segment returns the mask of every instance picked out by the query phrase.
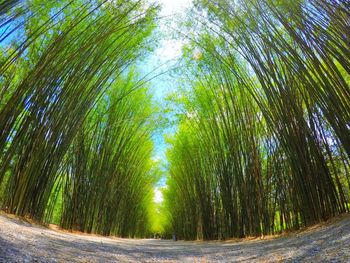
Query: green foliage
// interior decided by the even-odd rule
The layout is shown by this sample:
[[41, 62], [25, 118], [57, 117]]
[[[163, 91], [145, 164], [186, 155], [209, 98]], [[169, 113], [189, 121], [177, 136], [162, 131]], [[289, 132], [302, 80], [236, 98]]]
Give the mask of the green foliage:
[[153, 121], [153, 110], [150, 98], [147, 94], [147, 89], [141, 88], [131, 92], [135, 85], [132, 72], [125, 78], [119, 78], [90, 113], [67, 154], [62, 177], [64, 182], [63, 201], [63, 212], [61, 222], [62, 228], [99, 233], [104, 235], [141, 236], [145, 234], [144, 229], [148, 229], [148, 209], [153, 197], [152, 193], [154, 185], [159, 178], [153, 169], [157, 167], [151, 160], [152, 148], [151, 135], [154, 130]]
[[348, 14], [343, 1], [332, 4], [324, 1], [296, 1], [292, 2], [278, 1], [242, 1], [196, 1], [197, 9], [193, 10], [190, 25], [197, 24], [200, 29], [184, 52], [185, 68], [184, 77], [190, 84], [191, 90], [185, 93], [186, 99], [177, 102], [183, 110], [178, 132], [170, 142], [168, 186], [165, 201], [168, 214], [168, 232], [175, 232], [181, 239], [214, 239], [266, 234], [295, 229], [324, 220], [339, 213], [348, 211], [349, 192], [349, 112], [350, 108], [348, 63], [349, 59], [343, 31], [348, 23], [342, 18]]
[[152, 160], [153, 145], [152, 138], [157, 128], [165, 128], [167, 119], [153, 103], [145, 82], [137, 76], [135, 66], [153, 47], [148, 40], [156, 26], [158, 7], [138, 1], [82, 0], [45, 1], [24, 0], [20, 1], [0, 1], [0, 199], [2, 209], [20, 216], [27, 216], [44, 223], [54, 222], [66, 229], [127, 237], [145, 237], [154, 233], [175, 234], [184, 239], [224, 239], [233, 237], [256, 236], [292, 230], [319, 222], [340, 213], [349, 211], [350, 195], [350, 96], [349, 13], [346, 1], [310, 1], [248, 0], [195, 1], [195, 8], [184, 25], [198, 30], [187, 34], [191, 42], [184, 48], [179, 83], [183, 88], [170, 102], [177, 107], [172, 116], [166, 108], [169, 123], [178, 122], [176, 135], [168, 138], [167, 186], [162, 188], [164, 204], [154, 204], [154, 188], [162, 173], [159, 162]]
[[0, 98], [0, 184], [7, 186], [8, 190], [4, 195], [3, 208], [8, 212], [30, 217], [41, 222], [60, 221], [64, 228], [127, 236], [143, 236], [148, 230], [147, 207], [152, 200], [151, 193], [155, 179], [149, 174], [152, 165], [150, 159], [153, 148], [150, 137], [153, 130], [153, 107], [143, 81], [138, 81], [131, 66], [151, 48], [145, 43], [153, 31], [158, 7], [151, 5], [145, 6], [139, 1], [27, 1], [1, 1], [0, 26], [1, 38], [0, 81], [1, 85]]

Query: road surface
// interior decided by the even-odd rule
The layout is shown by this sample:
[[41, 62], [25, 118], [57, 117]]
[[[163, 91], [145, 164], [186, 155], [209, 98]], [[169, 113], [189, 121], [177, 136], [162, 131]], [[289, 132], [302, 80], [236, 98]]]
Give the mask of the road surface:
[[205, 262], [335, 262], [350, 262], [350, 215], [344, 215], [331, 222], [296, 233], [272, 239], [264, 240], [259, 239], [236, 242], [202, 242], [198, 241], [194, 242], [144, 239], [127, 239], [103, 237], [95, 235], [85, 235], [53, 230], [24, 221], [0, 213], [0, 262], [196, 262], [200, 263]]

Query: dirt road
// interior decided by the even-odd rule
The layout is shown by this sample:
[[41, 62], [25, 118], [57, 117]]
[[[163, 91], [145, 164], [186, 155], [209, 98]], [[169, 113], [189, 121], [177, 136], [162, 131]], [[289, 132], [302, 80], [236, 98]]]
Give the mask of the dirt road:
[[256, 240], [237, 242], [190, 242], [143, 239], [133, 240], [129, 239], [111, 238], [89, 235], [81, 235], [52, 230], [0, 214], [0, 262], [199, 262], [308, 262], [350, 262], [350, 215], [345, 215], [331, 223], [291, 235], [268, 240]]

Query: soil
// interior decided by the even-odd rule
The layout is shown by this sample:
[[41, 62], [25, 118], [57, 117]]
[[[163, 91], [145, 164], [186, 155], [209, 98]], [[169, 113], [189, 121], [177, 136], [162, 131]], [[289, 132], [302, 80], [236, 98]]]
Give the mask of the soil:
[[327, 222], [299, 232], [273, 238], [269, 237], [265, 239], [257, 238], [238, 241], [234, 240], [228, 241], [212, 241], [208, 242], [200, 241], [176, 241], [153, 239], [127, 239], [72, 233], [48, 228], [4, 214], [0, 214], [0, 262], [196, 262], [200, 263], [209, 262], [331, 262], [335, 263], [342, 262], [350, 262], [350, 215], [346, 214]]

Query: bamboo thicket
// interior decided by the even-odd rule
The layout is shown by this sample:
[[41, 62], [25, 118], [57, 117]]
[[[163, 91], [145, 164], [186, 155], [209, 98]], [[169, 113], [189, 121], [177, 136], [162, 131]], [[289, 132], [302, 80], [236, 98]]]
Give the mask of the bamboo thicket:
[[[182, 105], [185, 112], [180, 128], [172, 143], [171, 151], [181, 151], [178, 155], [169, 154], [169, 186], [168, 193], [169, 227], [184, 238], [219, 238], [253, 236], [295, 229], [324, 220], [349, 209], [349, 157], [348, 153], [349, 123], [349, 72], [348, 35], [345, 28], [349, 26], [349, 14], [344, 1], [296, 1], [292, 3], [280, 1], [198, 1], [194, 19], [199, 33], [190, 35], [192, 41], [191, 48], [185, 52], [185, 62], [192, 95], [192, 101], [183, 100]], [[178, 199], [170, 200], [171, 195], [181, 191], [183, 196], [189, 196], [188, 202], [181, 203]], [[190, 207], [196, 207], [196, 212], [190, 215]], [[189, 164], [191, 173], [182, 169]], [[184, 149], [184, 137], [189, 146]], [[184, 221], [185, 213], [188, 218]], [[196, 53], [193, 57], [191, 51]]]
[[[107, 215], [118, 205], [113, 202], [125, 203], [128, 195], [132, 198], [129, 208], [123, 203], [123, 209], [128, 212], [130, 217], [124, 218], [125, 224], [131, 224], [131, 216], [135, 219], [142, 215], [134, 215], [128, 209], [135, 209], [134, 213], [144, 213], [142, 209], [138, 211], [136, 204], [143, 206], [152, 180], [144, 185], [145, 192], [134, 193], [146, 177], [152, 146], [149, 139], [149, 129], [142, 126], [148, 121], [146, 117], [138, 115], [140, 110], [130, 106], [131, 94], [142, 86], [133, 78], [133, 87], [124, 79], [131, 66], [150, 49], [146, 42], [155, 26], [154, 22], [158, 7], [151, 5], [146, 6], [142, 1], [78, 1], [4, 1], [0, 19], [0, 81], [1, 85], [0, 126], [0, 184], [7, 189], [2, 198], [3, 207], [6, 211], [21, 216], [27, 216], [42, 222], [48, 222], [53, 211], [55, 196], [64, 192], [62, 226], [69, 228], [75, 228], [102, 233], [134, 234], [139, 227], [123, 227], [117, 230], [118, 225], [103, 223], [95, 220], [122, 220], [115, 215]], [[87, 205], [101, 205], [101, 210], [97, 217], [88, 215], [83, 220], [93, 220], [85, 224], [73, 220], [76, 207], [69, 202], [83, 202], [82, 198], [94, 191], [91, 185], [85, 185], [85, 178], [78, 179], [79, 175], [91, 176], [78, 169], [90, 165], [92, 153], [99, 162], [89, 172], [100, 173], [107, 169], [106, 174], [93, 174], [91, 180], [101, 180], [93, 187], [103, 187], [105, 196], [97, 196], [100, 200]], [[118, 174], [118, 169], [126, 169], [113, 184], [107, 184], [112, 177]], [[106, 109], [109, 113], [102, 115], [96, 109], [107, 103]], [[74, 189], [75, 180], [82, 180], [81, 189]], [[124, 185], [125, 191], [119, 201], [118, 192]], [[125, 162], [122, 166], [116, 161], [119, 157]], [[141, 98], [133, 107], [141, 107], [138, 103], [144, 103]], [[112, 132], [107, 129], [108, 125], [116, 129]], [[115, 95], [109, 91], [108, 96], [103, 94], [112, 89]], [[118, 127], [117, 122], [126, 124]], [[77, 192], [81, 195], [72, 197]], [[111, 188], [109, 192], [104, 187]]]

